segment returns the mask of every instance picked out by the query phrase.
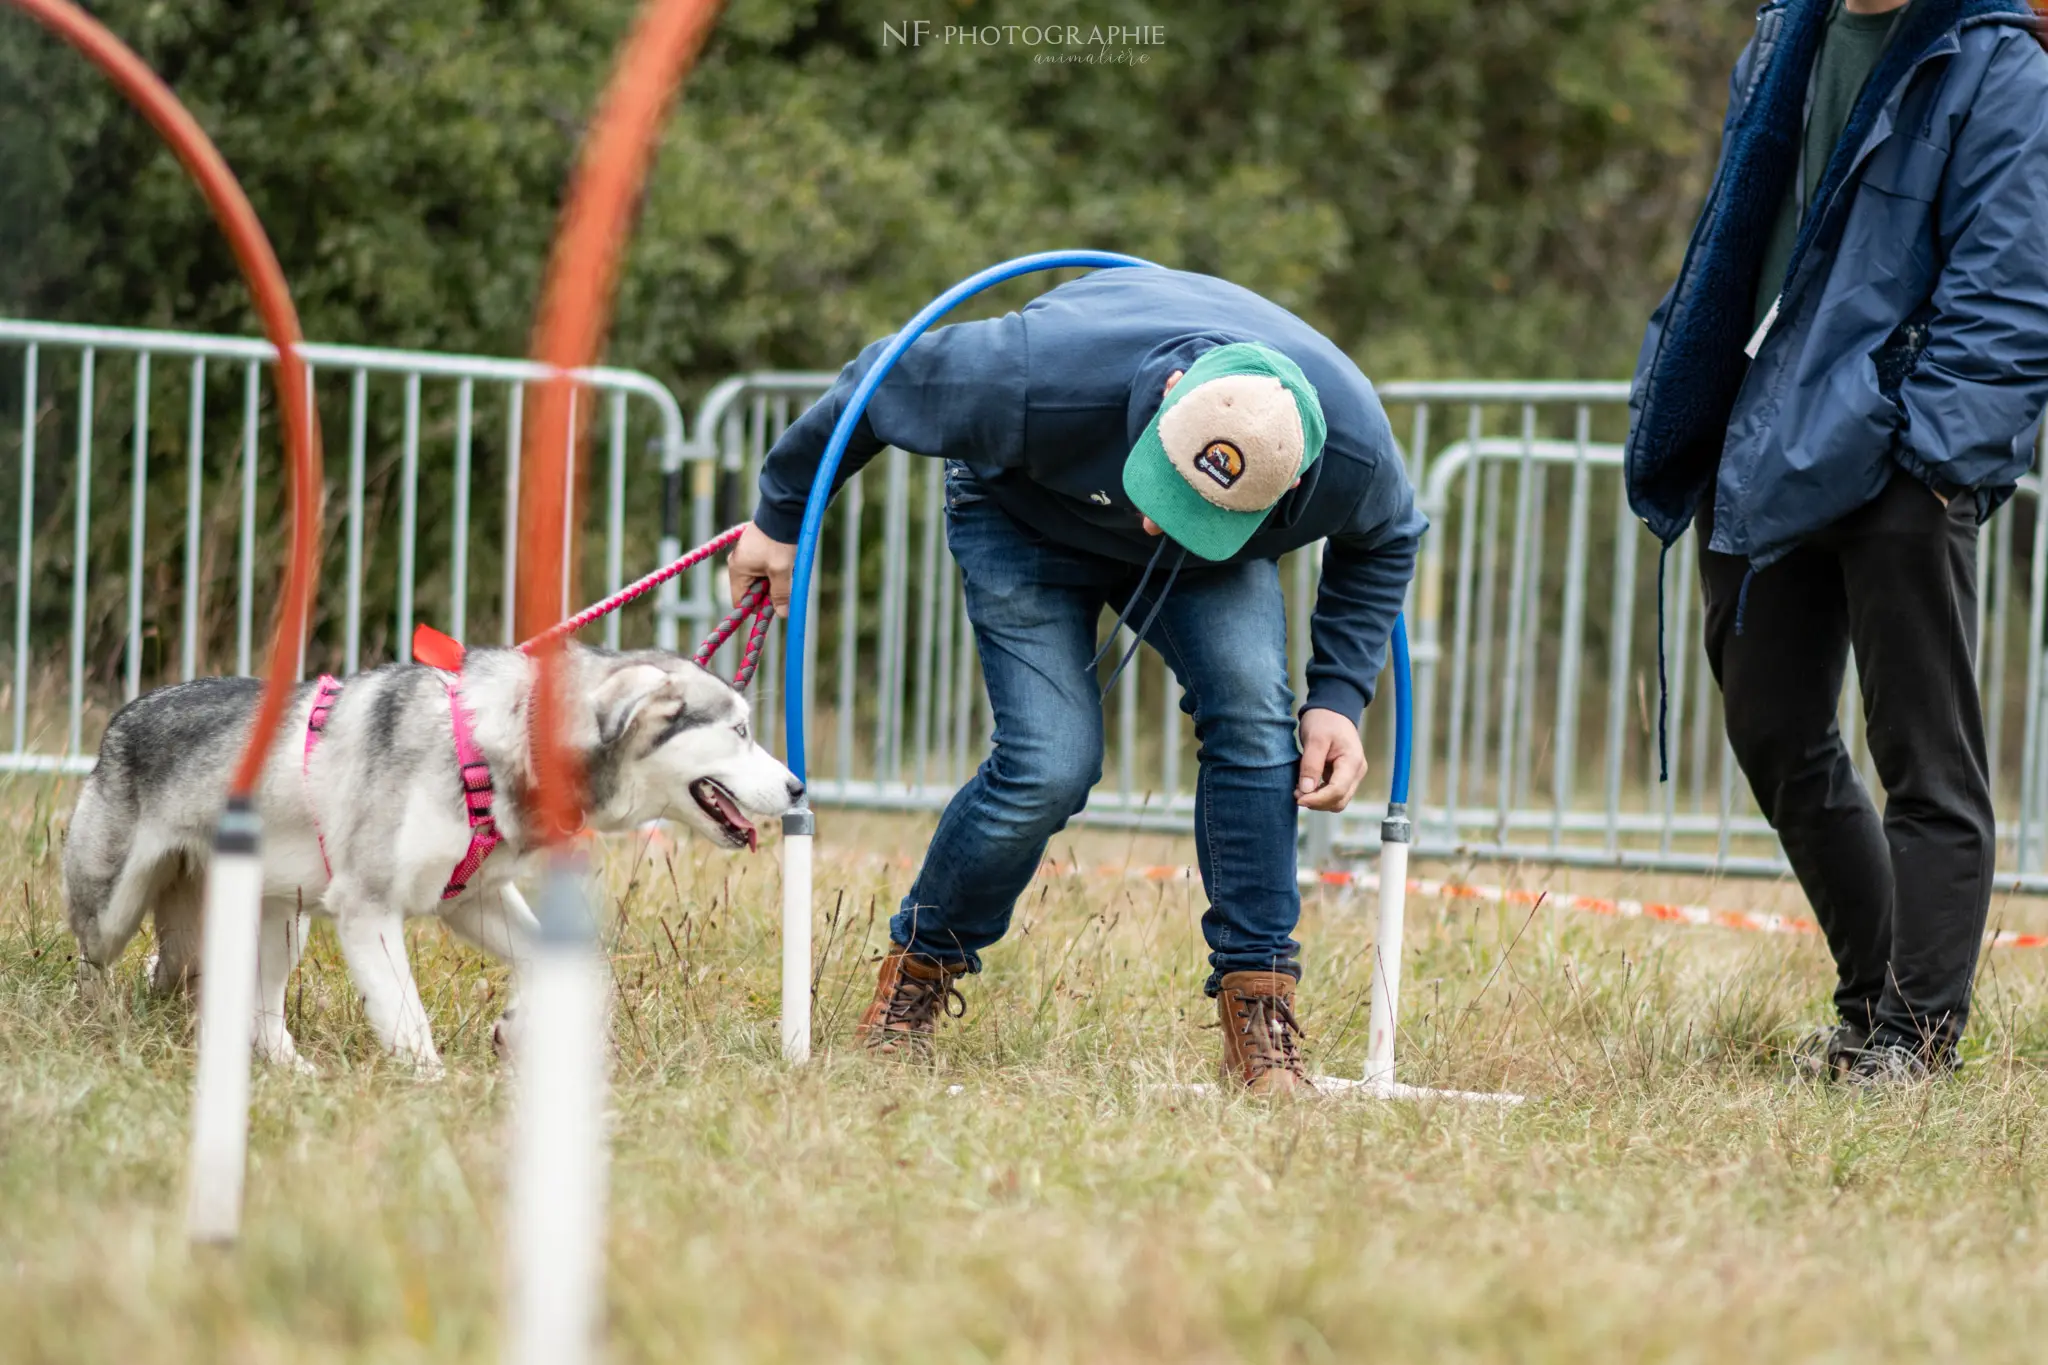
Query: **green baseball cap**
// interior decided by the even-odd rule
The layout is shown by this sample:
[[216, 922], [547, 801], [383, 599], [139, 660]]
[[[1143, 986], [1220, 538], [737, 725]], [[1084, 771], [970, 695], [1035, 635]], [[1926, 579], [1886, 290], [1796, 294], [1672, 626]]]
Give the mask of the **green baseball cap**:
[[1122, 486], [1134, 505], [1175, 541], [1200, 558], [1222, 562], [1239, 552], [1278, 501], [1322, 453], [1327, 427], [1316, 391], [1294, 361], [1259, 343], [1233, 343], [1210, 349], [1196, 360], [1173, 387], [1127, 457]]

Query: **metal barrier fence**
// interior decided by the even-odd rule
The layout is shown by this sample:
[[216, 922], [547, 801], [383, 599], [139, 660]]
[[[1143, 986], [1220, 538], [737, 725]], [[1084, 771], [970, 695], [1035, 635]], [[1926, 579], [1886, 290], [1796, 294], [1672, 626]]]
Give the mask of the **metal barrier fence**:
[[[1417, 644], [1417, 842], [1434, 854], [1775, 876], [1788, 870], [1728, 747], [1702, 642], [1696, 537], [1675, 544], [1660, 581], [1656, 546], [1629, 511], [1619, 483], [1626, 385], [1388, 385], [1388, 403], [1411, 405], [1415, 424], [1409, 459], [1434, 525], [1411, 601]], [[2041, 707], [2043, 571], [2048, 565], [2038, 477], [2028, 477], [2014, 502], [1984, 529], [1978, 540], [1978, 679], [1986, 710], [1992, 784], [2000, 812], [2000, 880], [2015, 889], [2048, 890]], [[1881, 793], [1862, 734], [1860, 691], [1852, 662], [1838, 721], [1870, 789]], [[1657, 782], [1658, 583], [1669, 686], [1669, 782]], [[1446, 406], [1464, 418], [1461, 437], [1426, 454], [1431, 410]], [[1558, 475], [1565, 480], [1563, 509], [1548, 504]]]
[[[1628, 386], [1615, 383], [1394, 383], [1380, 387], [1432, 525], [1408, 604], [1418, 691], [1413, 812], [1418, 856], [1496, 858], [1775, 876], [1788, 869], [1729, 752], [1702, 646], [1694, 538], [1674, 546], [1663, 575], [1670, 781], [1657, 781], [1658, 547], [1627, 508], [1619, 475]], [[943, 546], [939, 463], [888, 450], [847, 486], [828, 521], [816, 620], [834, 696], [814, 700], [812, 789], [821, 803], [936, 810], [986, 753], [988, 724], [955, 569]], [[2037, 478], [1979, 537], [1979, 665], [2001, 821], [2001, 883], [2048, 891], [2048, 747], [2041, 744], [2044, 534]], [[1157, 656], [1145, 651], [1109, 701], [1107, 770], [1087, 817], [1106, 824], [1183, 828], [1192, 807], [1193, 747], [1175, 683]], [[745, 514], [762, 457], [781, 430], [832, 382], [829, 373], [764, 373], [725, 380], [703, 402], [691, 431], [730, 517]], [[1339, 819], [1315, 818], [1308, 857], [1369, 851], [1384, 808], [1365, 801]], [[1319, 555], [1307, 550], [1284, 562], [1295, 682], [1300, 686]], [[1853, 667], [1840, 712], [1843, 730], [1873, 791]], [[1391, 754], [1391, 724], [1374, 710], [1367, 715], [1367, 745], [1377, 764]], [[780, 669], [764, 667], [762, 725], [773, 727]]]
[[[1627, 510], [1618, 479], [1626, 390], [1619, 384], [1389, 384], [1381, 388], [1432, 525], [1409, 601], [1417, 700], [1413, 815], [1417, 853], [1775, 875], [1785, 866], [1728, 752], [1700, 641], [1694, 540], [1674, 546], [1664, 577], [1671, 781], [1656, 781], [1657, 549]], [[267, 604], [257, 566], [271, 561], [261, 494], [276, 498], [277, 465], [262, 458], [267, 345], [253, 340], [0, 321], [0, 463], [17, 462], [15, 533], [10, 661], [0, 675], [11, 732], [0, 771], [86, 771], [103, 715], [143, 688], [205, 672], [246, 671]], [[329, 448], [330, 563], [306, 667], [345, 671], [406, 654], [415, 615], [476, 639], [505, 637], [514, 575], [521, 387], [543, 373], [529, 362], [308, 345]], [[812, 792], [820, 803], [935, 811], [986, 754], [990, 722], [954, 564], [944, 545], [941, 463], [890, 450], [848, 485], [827, 523], [810, 647], [828, 662], [812, 704]], [[833, 376], [783, 372], [732, 377], [709, 392], [687, 432], [672, 394], [648, 375], [600, 368], [581, 377], [600, 405], [581, 576], [609, 588], [747, 514], [763, 454]], [[1979, 539], [1979, 666], [2001, 822], [2001, 881], [2048, 891], [2048, 757], [2041, 700], [2048, 524], [2033, 477]], [[1186, 828], [1196, 764], [1177, 685], [1156, 655], [1144, 650], [1108, 702], [1106, 776], [1087, 818], [1114, 825]], [[717, 617], [725, 590], [708, 567], [665, 589], [654, 613], [607, 618], [605, 644], [694, 639]], [[1285, 561], [1294, 680], [1300, 685], [1319, 566], [1314, 548]], [[1371, 848], [1381, 810], [1370, 802], [1309, 828], [1311, 859]], [[778, 743], [781, 632], [774, 631], [756, 684], [759, 727]], [[1384, 773], [1393, 729], [1376, 708], [1367, 715], [1367, 750]], [[1841, 723], [1866, 770], [1855, 686], [1845, 689]], [[657, 456], [636, 458], [635, 412]], [[430, 460], [448, 461], [449, 478], [420, 478]]]
[[[146, 688], [211, 672], [248, 673], [271, 606], [258, 565], [276, 562], [274, 519], [264, 513], [280, 497], [281, 461], [265, 443], [272, 347], [252, 339], [0, 320], [0, 412], [13, 418], [0, 433], [0, 460], [17, 464], [13, 559], [11, 655], [6, 685], [10, 731], [0, 770], [86, 772], [105, 715]], [[523, 387], [547, 373], [530, 362], [309, 343], [309, 400], [321, 406], [328, 467], [329, 558], [304, 668], [345, 672], [409, 654], [411, 623], [422, 615], [462, 637], [510, 639], [516, 558]], [[620, 586], [627, 566], [680, 554], [676, 479], [654, 484], [689, 459], [680, 407], [666, 387], [642, 373], [602, 368], [580, 373], [581, 394], [604, 409], [591, 423], [599, 469], [581, 517], [583, 582]], [[684, 590], [672, 581], [642, 632], [674, 648], [678, 621], [710, 622], [712, 581], [706, 569]], [[447, 461], [449, 476], [424, 481], [438, 501], [422, 506], [422, 461]], [[635, 457], [634, 423], [650, 434], [658, 458]], [[605, 622], [605, 643], [620, 644], [620, 617]]]

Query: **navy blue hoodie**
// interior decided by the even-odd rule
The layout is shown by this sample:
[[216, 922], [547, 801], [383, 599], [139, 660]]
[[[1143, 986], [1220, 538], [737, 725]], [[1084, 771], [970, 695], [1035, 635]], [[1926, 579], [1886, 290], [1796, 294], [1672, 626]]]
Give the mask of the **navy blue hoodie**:
[[[1146, 564], [1157, 547], [1122, 490], [1123, 461], [1161, 403], [1167, 377], [1216, 345], [1250, 341], [1272, 346], [1298, 364], [1317, 391], [1329, 429], [1323, 454], [1231, 562], [1271, 559], [1328, 538], [1313, 626], [1307, 707], [1329, 709], [1357, 721], [1374, 690], [1427, 523], [1417, 507], [1384, 412], [1368, 380], [1340, 349], [1296, 316], [1248, 290], [1213, 277], [1158, 268], [1115, 268], [1064, 283], [1008, 316], [938, 328], [914, 343], [879, 387], [849, 445], [837, 479], [841, 485], [886, 446], [967, 464], [1006, 513], [1056, 543], [1131, 564]], [[754, 523], [778, 542], [796, 541], [808, 492], [830, 435], [852, 393], [887, 342], [867, 346], [822, 398], [783, 433], [764, 462]]]

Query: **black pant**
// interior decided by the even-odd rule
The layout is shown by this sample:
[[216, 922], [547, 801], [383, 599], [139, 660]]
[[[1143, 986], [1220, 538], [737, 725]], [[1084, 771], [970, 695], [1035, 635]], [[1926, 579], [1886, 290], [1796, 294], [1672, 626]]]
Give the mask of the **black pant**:
[[[1967, 495], [1946, 507], [1921, 483], [1901, 471], [1875, 500], [1815, 537], [1744, 584], [1744, 559], [1701, 550], [1706, 653], [1723, 695], [1730, 744], [1818, 917], [1838, 968], [1835, 1004], [1844, 1020], [1872, 1029], [1874, 1040], [1945, 1049], [1962, 1033], [1987, 914], [1996, 847], [1982, 713], [1973, 675], [1976, 643], [1975, 520]], [[1858, 663], [1868, 744], [1888, 800], [1881, 820], [1850, 759], [1835, 716], [1851, 647]], [[1702, 548], [1711, 539], [1711, 507], [1698, 520]]]

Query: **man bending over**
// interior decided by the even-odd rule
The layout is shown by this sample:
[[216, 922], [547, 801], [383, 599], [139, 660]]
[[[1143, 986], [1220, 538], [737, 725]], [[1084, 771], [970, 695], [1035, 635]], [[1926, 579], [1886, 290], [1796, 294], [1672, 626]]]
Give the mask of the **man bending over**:
[[[1296, 812], [1344, 810], [1367, 769], [1359, 734], [1425, 530], [1383, 410], [1369, 382], [1337, 346], [1278, 305], [1222, 279], [1164, 269], [1118, 267], [1056, 287], [1014, 314], [937, 329], [914, 344], [876, 391], [837, 474], [842, 484], [887, 445], [944, 460], [948, 543], [959, 565], [994, 719], [993, 752], [945, 809], [916, 880], [891, 924], [892, 945], [857, 1035], [879, 1052], [925, 1051], [960, 976], [981, 970], [981, 952], [1001, 938], [1053, 835], [1081, 810], [1101, 774], [1104, 740], [1097, 634], [1104, 607], [1118, 608], [1137, 637], [1158, 651], [1181, 683], [1200, 747], [1194, 830], [1208, 909], [1202, 920], [1224, 1035], [1223, 1074], [1261, 1094], [1306, 1086], [1292, 1001], [1299, 976]], [[764, 577], [784, 612], [806, 497], [834, 424], [886, 342], [875, 342], [845, 367], [832, 389], [781, 436], [762, 467], [759, 506], [729, 566], [736, 598]], [[1326, 540], [1304, 707], [1295, 717], [1278, 558]]]

